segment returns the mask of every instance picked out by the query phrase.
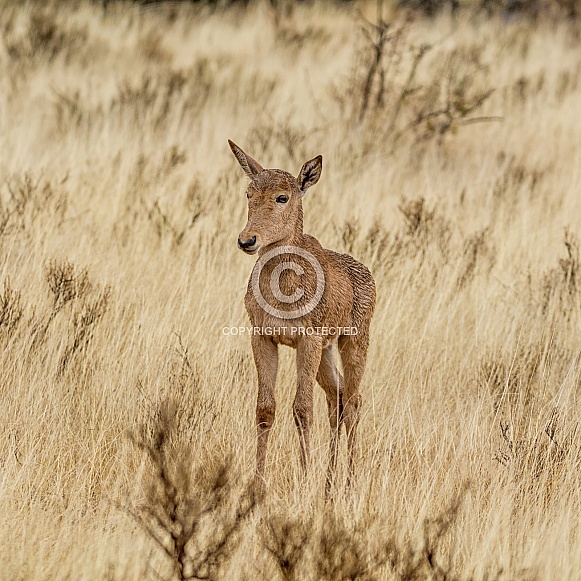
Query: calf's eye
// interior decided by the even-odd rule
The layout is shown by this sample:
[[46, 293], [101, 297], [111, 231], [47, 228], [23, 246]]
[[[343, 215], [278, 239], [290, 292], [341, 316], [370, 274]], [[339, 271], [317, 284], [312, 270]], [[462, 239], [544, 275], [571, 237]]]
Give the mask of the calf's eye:
[[285, 203], [288, 201], [288, 197], [285, 195], [281, 195], [277, 197], [276, 200], [277, 203]]

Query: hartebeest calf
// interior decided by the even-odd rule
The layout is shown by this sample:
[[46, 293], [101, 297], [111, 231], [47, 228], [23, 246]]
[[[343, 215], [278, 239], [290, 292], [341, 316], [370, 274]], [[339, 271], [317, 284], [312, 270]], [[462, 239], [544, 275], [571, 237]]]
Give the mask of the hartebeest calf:
[[[368, 269], [349, 255], [324, 249], [315, 238], [303, 233], [303, 195], [319, 180], [322, 169], [322, 155], [305, 163], [296, 178], [286, 171], [264, 168], [230, 140], [230, 148], [251, 182], [247, 188], [248, 208], [248, 221], [238, 238], [238, 247], [248, 254], [258, 254], [258, 259], [248, 284], [245, 303], [253, 328], [251, 343], [258, 376], [258, 391], [256, 417], [257, 431], [257, 485], [261, 492], [265, 488], [264, 472], [268, 438], [275, 416], [275, 387], [278, 364], [278, 345], [285, 345], [297, 349], [297, 390], [293, 405], [293, 413], [299, 436], [303, 475], [307, 471], [313, 410], [313, 387], [316, 379], [326, 394], [330, 426], [330, 456], [325, 491], [329, 492], [336, 466], [337, 452], [342, 422], [346, 425], [349, 455], [348, 484], [353, 480], [355, 465], [355, 448], [360, 402], [359, 386], [364, 372], [369, 341], [369, 328], [374, 309], [376, 296], [374, 280]], [[344, 370], [344, 378], [334, 364], [333, 347], [337, 343]]]

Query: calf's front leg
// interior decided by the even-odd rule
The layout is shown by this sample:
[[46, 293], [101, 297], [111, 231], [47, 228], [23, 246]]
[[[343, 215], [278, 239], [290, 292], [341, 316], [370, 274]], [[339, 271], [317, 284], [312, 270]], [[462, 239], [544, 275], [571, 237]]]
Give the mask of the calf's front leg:
[[268, 337], [252, 334], [252, 349], [258, 376], [258, 391], [256, 413], [257, 439], [256, 474], [256, 489], [259, 494], [264, 494], [266, 486], [265, 475], [265, 462], [269, 435], [275, 416], [276, 406], [274, 392], [276, 381], [278, 365], [278, 346]]
[[322, 348], [322, 338], [317, 336], [305, 336], [298, 342], [296, 359], [297, 371], [297, 390], [293, 405], [293, 414], [299, 437], [301, 456], [301, 464], [303, 476], [307, 473], [310, 451], [310, 436], [313, 413], [313, 388], [321, 360]]

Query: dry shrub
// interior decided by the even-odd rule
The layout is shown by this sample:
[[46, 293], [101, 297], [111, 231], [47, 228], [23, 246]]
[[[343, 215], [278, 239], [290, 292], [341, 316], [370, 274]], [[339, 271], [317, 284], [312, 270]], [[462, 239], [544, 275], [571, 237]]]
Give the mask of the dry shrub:
[[313, 535], [312, 522], [305, 523], [300, 520], [279, 516], [273, 516], [267, 522], [262, 531], [262, 544], [276, 565], [281, 578], [288, 581], [303, 579], [300, 568], [303, 561], [307, 556], [308, 545]]
[[[135, 222], [146, 223], [148, 232], [154, 231], [155, 237], [147, 236], [148, 241], [154, 240], [161, 245], [168, 242], [175, 248], [181, 245], [206, 211], [207, 195], [211, 187], [203, 182], [197, 175], [186, 184], [182, 183], [183, 174], [180, 170], [188, 160], [187, 152], [173, 144], [160, 155], [138, 155], [128, 180], [129, 184], [124, 193], [124, 209], [114, 227], [115, 232], [120, 234], [124, 245], [128, 244], [131, 237], [135, 235]], [[172, 192], [171, 199], [161, 200], [159, 196], [160, 185], [167, 186], [174, 183], [178, 192]], [[133, 219], [128, 223], [128, 215]]]
[[262, 531], [263, 545], [277, 567], [280, 578], [288, 581], [302, 579], [337, 580], [365, 580], [374, 578], [372, 572], [380, 567], [383, 563], [369, 563], [370, 556], [365, 541], [365, 531], [362, 527], [352, 530], [330, 512], [323, 516], [322, 521], [317, 523], [315, 518], [305, 522], [287, 517], [271, 517]]
[[358, 55], [351, 80], [343, 87], [335, 88], [334, 96], [344, 114], [352, 124], [366, 126], [371, 133], [370, 139], [392, 152], [406, 140], [416, 144], [435, 141], [441, 144], [445, 136], [453, 134], [463, 125], [500, 119], [497, 117], [475, 116], [495, 91], [490, 85], [489, 68], [481, 62], [485, 44], [459, 47], [447, 53], [438, 55], [437, 61], [423, 67], [428, 55], [434, 51], [435, 45], [425, 44], [414, 46], [409, 38], [411, 19], [398, 26], [388, 23], [379, 15], [376, 23], [365, 22], [361, 28], [366, 46]]
[[48, 262], [46, 269], [46, 279], [49, 289], [52, 294], [52, 311], [55, 315], [64, 308], [67, 304], [76, 299], [82, 299], [91, 289], [92, 287], [87, 268], [79, 269], [72, 263], [66, 260], [60, 261], [54, 259]]
[[541, 287], [541, 300], [542, 312], [545, 314], [551, 311], [569, 322], [574, 316], [578, 317], [581, 309], [581, 267], [579, 249], [579, 241], [576, 235], [565, 229], [564, 240], [567, 256], [558, 260], [558, 265], [548, 270], [542, 278]]
[[294, 164], [302, 164], [309, 156], [309, 149], [305, 146], [314, 131], [310, 131], [299, 124], [290, 122], [289, 120], [280, 120], [275, 123], [258, 123], [251, 131], [248, 139], [249, 147], [260, 160], [266, 157], [278, 157], [282, 156]]
[[64, 352], [60, 358], [57, 369], [57, 376], [61, 375], [75, 354], [79, 353], [86, 349], [93, 337], [94, 331], [96, 326], [108, 310], [111, 293], [111, 287], [105, 286], [97, 293], [95, 297], [84, 301], [73, 313], [72, 324], [72, 333]]
[[13, 62], [18, 64], [21, 71], [27, 70], [27, 65], [38, 66], [51, 62], [62, 55], [66, 63], [85, 49], [88, 39], [88, 28], [70, 24], [66, 27], [58, 20], [58, 8], [54, 5], [43, 6], [39, 3], [33, 3], [23, 28], [17, 26], [15, 12], [9, 12], [2, 20], [3, 32], [2, 36], [7, 53]]
[[385, 265], [389, 268], [389, 256], [392, 240], [391, 234], [384, 226], [379, 219], [375, 219], [368, 231], [365, 237], [362, 252], [365, 262], [369, 264], [372, 269], [381, 265]]
[[133, 127], [146, 126], [156, 131], [162, 131], [171, 119], [193, 118], [203, 113], [205, 107], [212, 93], [219, 90], [214, 80], [214, 68], [208, 59], [200, 58], [188, 69], [174, 69], [170, 67], [153, 67], [144, 72], [136, 80], [133, 76], [122, 79], [118, 84], [116, 93], [105, 102], [94, 103], [91, 95], [85, 95], [79, 90], [53, 88], [55, 113], [55, 121], [60, 132], [65, 133], [73, 129], [88, 127], [102, 126], [114, 120]]
[[0, 238], [14, 234], [33, 235], [32, 228], [37, 222], [43, 223], [49, 218], [54, 222], [60, 225], [64, 219], [68, 205], [68, 193], [62, 188], [67, 180], [67, 175], [58, 182], [46, 180], [41, 176], [34, 176], [30, 173], [26, 172], [21, 175], [9, 176], [0, 190]]
[[162, 209], [160, 203], [157, 199], [149, 206], [142, 197], [142, 202], [149, 221], [153, 227], [158, 239], [162, 241], [168, 237], [174, 245], [178, 246], [183, 242], [188, 231], [192, 229], [201, 215], [200, 204], [199, 198], [192, 194], [196, 191], [194, 183], [188, 189], [186, 202], [189, 207], [184, 220], [184, 215], [183, 208], [180, 209], [180, 216], [175, 218], [168, 215], [167, 211]]
[[571, 478], [571, 474], [578, 474], [578, 469], [581, 465], [581, 456], [579, 452], [578, 422], [570, 421], [558, 407], [551, 409], [550, 416], [543, 422], [541, 431], [532, 431], [524, 420], [520, 424], [509, 421], [500, 421], [500, 443], [493, 459], [507, 469], [510, 482], [515, 484], [519, 504], [526, 502], [527, 496], [532, 495], [545, 509], [552, 502], [560, 500], [555, 495], [559, 485], [563, 485], [565, 480]]
[[435, 15], [442, 10], [448, 7], [453, 11], [457, 10], [460, 4], [458, 0], [399, 0], [399, 6], [404, 8], [418, 11], [425, 15], [430, 17]]
[[191, 448], [177, 446], [173, 438], [176, 419], [176, 407], [169, 402], [161, 406], [150, 436], [145, 429], [137, 436], [132, 436], [132, 441], [148, 460], [150, 471], [145, 477], [145, 498], [136, 507], [127, 509], [153, 543], [157, 555], [162, 557], [166, 567], [159, 571], [153, 558], [147, 563], [148, 573], [159, 579], [217, 579], [241, 540], [241, 529], [255, 509], [257, 501], [252, 488], [248, 485], [240, 494], [236, 494], [230, 459], [226, 460], [215, 467], [210, 467], [201, 462], [195, 462]]
[[452, 250], [452, 226], [445, 216], [439, 211], [436, 205], [431, 208], [422, 196], [411, 199], [403, 198], [398, 207], [402, 221], [402, 228], [394, 233], [389, 232], [377, 219], [365, 234], [357, 220], [346, 221], [341, 229], [337, 229], [342, 247], [348, 252], [363, 256], [368, 261], [375, 262], [377, 268], [388, 271], [397, 263], [416, 259], [420, 265], [427, 260], [447, 260]]
[[427, 17], [433, 17], [445, 9], [450, 9], [453, 14], [460, 8], [467, 8], [485, 14], [490, 17], [500, 15], [506, 17], [513, 16], [524, 17], [536, 20], [541, 17], [562, 18], [575, 19], [581, 14], [577, 0], [483, 0], [470, 4], [461, 2], [457, 0], [399, 0], [399, 6], [406, 9], [416, 11]]
[[[414, 546], [410, 543], [400, 546], [392, 543], [388, 550], [390, 567], [401, 581], [415, 581], [432, 580], [436, 581], [472, 579], [472, 576], [464, 576], [455, 572], [452, 562], [453, 552], [455, 548], [453, 542], [447, 556], [443, 545], [453, 532], [453, 528], [458, 518], [463, 501], [469, 489], [468, 485], [464, 484], [461, 490], [446, 509], [434, 518], [428, 518], [424, 520], [422, 541], [419, 546]], [[502, 571], [498, 571], [492, 578], [499, 578]]]
[[[386, 578], [387, 573], [403, 581], [472, 579], [456, 573], [452, 558], [454, 549], [453, 531], [468, 487], [464, 486], [450, 504], [437, 517], [424, 519], [421, 539], [417, 542], [397, 540], [399, 535], [385, 535], [386, 526], [376, 519], [371, 527], [369, 522], [358, 525], [349, 525], [330, 511], [305, 521], [287, 516], [273, 516], [268, 519], [261, 531], [263, 544], [281, 579], [289, 581], [298, 579], [372, 581]], [[452, 539], [451, 549], [444, 547]]]
[[[61, 313], [69, 313], [67, 331], [62, 339], [64, 346], [56, 367], [56, 377], [60, 377], [76, 355], [84, 352], [92, 340], [95, 328], [108, 310], [111, 293], [111, 287], [95, 285], [90, 279], [87, 269], [79, 268], [67, 260], [62, 261], [54, 259], [48, 262], [45, 273], [46, 281], [52, 297], [50, 307], [45, 311], [34, 312], [29, 322], [27, 351], [30, 357], [46, 357], [45, 348], [52, 336], [50, 330]], [[57, 329], [54, 334], [59, 334]]]
[[517, 160], [516, 156], [500, 152], [497, 157], [497, 164], [502, 167], [492, 185], [492, 220], [499, 220], [503, 218], [507, 220], [521, 207], [536, 199], [544, 193], [542, 186], [551, 168], [547, 167], [530, 167], [526, 163]]
[[[159, 74], [144, 73], [139, 81], [135, 82], [129, 79], [122, 81], [119, 87], [117, 96], [115, 96], [110, 105], [110, 112], [120, 118], [133, 117], [133, 122], [138, 124], [143, 123], [158, 128], [162, 127], [175, 101], [181, 99], [188, 80], [187, 76], [183, 71], [163, 70]], [[203, 83], [200, 76], [200, 89], [204, 88], [207, 92], [209, 80]]]
[[[336, 229], [340, 244], [344, 250], [359, 257], [376, 272], [389, 274], [393, 277], [405, 276], [420, 281], [432, 281], [445, 273], [456, 281], [452, 291], [457, 292], [475, 279], [477, 274], [488, 275], [494, 266], [496, 259], [496, 252], [492, 237], [488, 229], [479, 230], [462, 238], [445, 214], [435, 205], [430, 205], [423, 196], [410, 199], [403, 199], [398, 206], [401, 218], [401, 228], [391, 233], [378, 219], [365, 232], [357, 220], [347, 220], [342, 227]], [[455, 269], [452, 274], [448, 273], [449, 268]]]
[[294, 54], [298, 50], [307, 49], [316, 51], [320, 46], [325, 44], [330, 39], [331, 35], [328, 30], [323, 27], [315, 25], [308, 25], [300, 30], [295, 26], [288, 24], [278, 28], [275, 41], [280, 48]]
[[451, 230], [449, 222], [442, 216], [437, 211], [436, 207], [429, 209], [425, 200], [423, 197], [412, 199], [404, 199], [398, 207], [404, 219], [404, 235], [407, 242], [412, 247], [418, 252], [425, 252], [425, 249], [432, 244], [436, 244], [442, 254], [446, 256], [449, 249]]
[[442, 273], [441, 267], [449, 262], [452, 250], [452, 228], [450, 223], [443, 214], [438, 211], [436, 206], [429, 208], [428, 204], [422, 196], [414, 199], [403, 199], [398, 208], [403, 219], [403, 232], [394, 237], [391, 248], [389, 262], [395, 261], [414, 264], [410, 275], [417, 279], [423, 279], [430, 283]]
[[525, 17], [530, 18], [535, 20], [544, 17], [556, 19], [566, 18], [571, 19], [575, 19], [581, 14], [577, 0], [480, 0], [478, 8], [490, 16], [497, 15]]
[[473, 281], [479, 269], [483, 270], [485, 274], [489, 274], [494, 266], [496, 259], [496, 251], [491, 239], [489, 230], [485, 228], [472, 234], [465, 240], [457, 278], [457, 288], [460, 289], [472, 281]]
[[9, 339], [16, 330], [22, 318], [23, 312], [23, 307], [21, 301], [21, 293], [14, 290], [11, 286], [9, 278], [5, 278], [3, 285], [3, 292], [0, 296], [0, 337], [4, 339]]

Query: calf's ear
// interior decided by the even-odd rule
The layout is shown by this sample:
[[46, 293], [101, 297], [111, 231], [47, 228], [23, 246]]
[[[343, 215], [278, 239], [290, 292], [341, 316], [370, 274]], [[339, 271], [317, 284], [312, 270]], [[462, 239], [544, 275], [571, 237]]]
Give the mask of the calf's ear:
[[245, 153], [242, 149], [230, 140], [228, 140], [229, 145], [234, 155], [245, 172], [247, 176], [252, 179], [258, 174], [264, 170], [261, 165], [251, 157]]
[[317, 183], [321, 175], [322, 169], [322, 156], [320, 155], [306, 162], [301, 169], [297, 178], [299, 188], [303, 195], [306, 193], [309, 188]]

